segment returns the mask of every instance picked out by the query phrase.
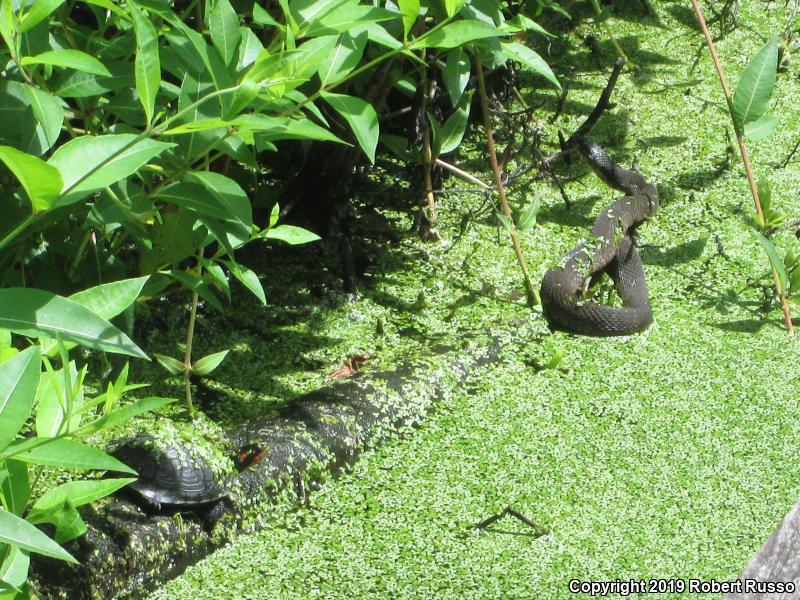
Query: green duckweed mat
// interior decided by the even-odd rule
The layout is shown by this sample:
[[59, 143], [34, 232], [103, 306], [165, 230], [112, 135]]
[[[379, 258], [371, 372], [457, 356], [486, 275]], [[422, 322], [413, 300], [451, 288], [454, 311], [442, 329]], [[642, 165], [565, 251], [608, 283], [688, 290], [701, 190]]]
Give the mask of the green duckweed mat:
[[[768, 263], [747, 224], [753, 208], [741, 165], [727, 152], [730, 131], [718, 83], [688, 2], [652, 2], [656, 15], [646, 15], [640, 2], [613, 3], [607, 24], [635, 65], [623, 72], [614, 95], [616, 107], [604, 115], [592, 135], [623, 165], [636, 158], [644, 174], [660, 186], [662, 211], [640, 234], [656, 323], [647, 333], [626, 339], [592, 339], [549, 333], [541, 316], [523, 306], [520, 278], [505, 233], [479, 212], [482, 197], [449, 193], [439, 201], [445, 243], [427, 246], [405, 234], [371, 271], [369, 286], [357, 303], [326, 308], [324, 320], [283, 327], [282, 335], [310, 343], [293, 353], [314, 364], [270, 375], [270, 364], [260, 364], [254, 377], [271, 377], [267, 392], [278, 398], [316, 386], [339, 357], [367, 351], [387, 361], [410, 348], [396, 342], [409, 331], [420, 345], [453, 332], [492, 327], [497, 331], [529, 331], [500, 363], [481, 370], [418, 428], [364, 456], [355, 467], [260, 532], [241, 537], [154, 593], [151, 600], [214, 598], [572, 598], [569, 580], [666, 579], [733, 580], [800, 495], [797, 340], [787, 336], [777, 304], [771, 299]], [[524, 248], [536, 280], [589, 228], [595, 214], [616, 196], [589, 173], [566, 186], [573, 208], [566, 211], [558, 192], [544, 182], [522, 181], [508, 193], [518, 206], [538, 196], [543, 201], [538, 226], [523, 235]], [[545, 102], [538, 114], [553, 149], [557, 127], [571, 133], [594, 106], [615, 58], [605, 30], [586, 19], [551, 48], [550, 59], [563, 81], [571, 65], [577, 73], [561, 118], [549, 125], [556, 98], [533, 83], [522, 91], [531, 103]], [[756, 173], [772, 180], [774, 207], [796, 218], [800, 157], [777, 169], [797, 140], [799, 87], [796, 63], [780, 74], [771, 108], [782, 124], [770, 139], [748, 144]], [[732, 83], [765, 39], [782, 28], [789, 16], [780, 3], [740, 1], [737, 29], [717, 44]], [[490, 180], [477, 129], [456, 164]], [[473, 525], [509, 505], [548, 532], [538, 538], [526, 524], [506, 516], [478, 535]], [[258, 363], [260, 341], [255, 334], [230, 370]], [[539, 370], [554, 349], [564, 353], [561, 369]], [[408, 214], [384, 211], [398, 231], [411, 224]], [[416, 183], [388, 182], [411, 200]], [[798, 245], [789, 230], [776, 236], [779, 247]], [[249, 399], [258, 382], [250, 378], [240, 395]], [[581, 175], [587, 168], [575, 165], [560, 174]], [[596, 41], [593, 52], [583, 41], [590, 33]], [[677, 594], [632, 595], [636, 597], [681, 597]], [[374, 333], [378, 320], [385, 324], [383, 336]], [[462, 236], [463, 216], [472, 215]], [[413, 309], [421, 291], [426, 302]], [[451, 179], [450, 189], [468, 185]]]

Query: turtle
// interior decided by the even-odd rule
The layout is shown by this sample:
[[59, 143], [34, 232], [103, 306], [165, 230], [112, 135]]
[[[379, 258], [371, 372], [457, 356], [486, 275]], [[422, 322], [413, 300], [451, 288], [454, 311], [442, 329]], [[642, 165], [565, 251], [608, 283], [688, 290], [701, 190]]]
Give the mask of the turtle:
[[[212, 530], [227, 508], [234, 506], [230, 496], [232, 474], [217, 474], [211, 466], [189, 448], [176, 442], [157, 442], [153, 435], [140, 434], [120, 441], [110, 453], [122, 462], [137, 471], [139, 478], [123, 488], [140, 506], [150, 513], [164, 513], [185, 512], [194, 513], [201, 518], [207, 530]], [[232, 464], [240, 471], [256, 462], [266, 453], [259, 445], [249, 445], [236, 450]]]

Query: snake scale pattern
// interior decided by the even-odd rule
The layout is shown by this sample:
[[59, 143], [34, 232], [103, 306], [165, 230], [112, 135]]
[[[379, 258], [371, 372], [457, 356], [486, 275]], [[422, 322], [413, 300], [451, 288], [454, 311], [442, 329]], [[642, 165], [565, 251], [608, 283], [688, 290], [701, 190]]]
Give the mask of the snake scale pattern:
[[[606, 184], [627, 194], [605, 208], [593, 223], [589, 241], [581, 240], [562, 260], [561, 265], [547, 271], [541, 284], [541, 296], [544, 313], [551, 327], [589, 336], [621, 336], [643, 331], [652, 323], [652, 314], [642, 262], [631, 235], [637, 226], [654, 216], [660, 206], [656, 186], [650, 183], [637, 171], [620, 168], [597, 143], [583, 138], [578, 141], [578, 150], [585, 161]], [[605, 271], [614, 281], [617, 292], [622, 301], [622, 307], [607, 306], [584, 298], [585, 292]]]

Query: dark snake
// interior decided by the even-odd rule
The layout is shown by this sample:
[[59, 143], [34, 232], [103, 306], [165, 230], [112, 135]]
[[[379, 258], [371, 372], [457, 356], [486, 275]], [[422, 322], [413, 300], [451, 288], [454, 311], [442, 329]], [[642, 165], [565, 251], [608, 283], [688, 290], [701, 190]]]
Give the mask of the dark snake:
[[[652, 314], [642, 261], [631, 235], [637, 226], [654, 216], [659, 206], [659, 198], [655, 185], [648, 183], [638, 171], [625, 169], [616, 165], [599, 145], [587, 139], [579, 139], [578, 149], [582, 157], [597, 175], [608, 185], [627, 194], [605, 208], [593, 223], [589, 241], [580, 241], [561, 261], [561, 265], [547, 271], [542, 281], [541, 296], [544, 313], [551, 327], [590, 336], [619, 336], [644, 331], [652, 323]], [[622, 303], [622, 307], [614, 307], [583, 299], [586, 291], [605, 272], [611, 276]]]

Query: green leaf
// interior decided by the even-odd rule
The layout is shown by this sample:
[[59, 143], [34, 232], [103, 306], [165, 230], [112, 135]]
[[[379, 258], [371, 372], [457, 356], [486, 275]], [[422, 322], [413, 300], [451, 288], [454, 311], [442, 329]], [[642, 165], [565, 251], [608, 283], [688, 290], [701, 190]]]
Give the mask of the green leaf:
[[421, 164], [421, 152], [409, 150], [407, 137], [383, 133], [380, 138], [380, 141], [394, 154], [402, 160], [410, 163]]
[[195, 235], [194, 228], [198, 216], [191, 211], [181, 209], [177, 211], [163, 211], [163, 222], [154, 224], [150, 231], [150, 238], [152, 242], [152, 248], [140, 255], [139, 266], [141, 273], [152, 273], [161, 266], [177, 264], [194, 253], [205, 234]]
[[769, 180], [765, 176], [761, 176], [757, 182], [757, 191], [762, 208], [765, 213], [769, 212], [771, 205], [771, 186]]
[[[23, 587], [27, 580], [30, 561], [29, 554], [16, 546], [10, 546], [7, 554], [0, 567], [0, 582], [3, 582], [18, 589]], [[2, 592], [2, 585], [0, 585], [0, 595]], [[17, 599], [12, 594], [11, 599]]]
[[239, 133], [244, 137], [250, 137], [254, 134], [259, 134], [262, 139], [272, 141], [291, 139], [330, 141], [340, 143], [345, 143], [339, 138], [325, 129], [307, 119], [295, 119], [288, 117], [276, 117], [259, 114], [245, 114], [230, 120], [217, 118], [201, 119], [180, 125], [165, 131], [163, 135], [178, 135], [226, 127], [240, 127]]
[[0, 146], [0, 158], [21, 183], [31, 202], [34, 214], [50, 209], [61, 192], [62, 185], [61, 176], [58, 170], [44, 162], [39, 158], [21, 151], [9, 146]]
[[220, 352], [214, 353], [201, 358], [194, 362], [192, 366], [192, 373], [199, 376], [203, 376], [207, 375], [215, 370], [227, 356], [230, 350], [225, 350]]
[[[37, 407], [35, 415], [36, 432], [38, 437], [56, 437], [64, 421], [68, 401], [66, 395], [65, 374], [63, 368], [56, 371], [49, 370], [40, 380], [36, 396], [36, 403]], [[73, 360], [69, 364], [69, 376], [78, 374]]]
[[275, 239], [283, 241], [292, 245], [298, 245], [312, 242], [321, 239], [319, 236], [305, 229], [299, 227], [288, 225], [280, 225], [267, 230], [263, 233], [263, 237], [269, 239]]
[[[27, 450], [14, 455], [13, 458], [23, 462], [73, 470], [109, 470], [135, 474], [135, 470], [128, 467], [115, 458], [100, 450], [73, 439], [58, 438], [56, 439], [48, 439], [43, 443], [38, 439], [39, 444]], [[22, 440], [7, 447], [6, 453], [25, 448], [25, 443], [30, 444], [31, 440]]]
[[154, 356], [160, 365], [173, 375], [178, 375], [184, 373], [184, 363], [174, 358], [162, 354], [154, 353]]
[[506, 21], [501, 25], [501, 28], [514, 32], [525, 31], [533, 31], [551, 39], [555, 39], [557, 37], [551, 33], [522, 13], [519, 13], [512, 18]]
[[0, 365], [0, 449], [4, 448], [10, 444], [29, 417], [39, 380], [40, 370], [40, 350], [38, 346], [33, 346], [16, 355]]
[[42, 129], [48, 148], [53, 146], [57, 141], [61, 133], [61, 128], [64, 121], [64, 109], [59, 99], [55, 96], [30, 85], [26, 85], [24, 89], [35, 117]]
[[218, 206], [223, 208], [224, 214], [223, 219], [241, 224], [248, 232], [252, 227], [252, 207], [247, 194], [236, 181], [224, 175], [210, 171], [192, 171], [186, 174], [186, 179], [200, 184], [208, 193], [212, 195]]
[[453, 107], [458, 106], [469, 81], [471, 70], [471, 66], [469, 58], [463, 48], [458, 47], [454, 49], [447, 54], [446, 64], [443, 74], [443, 81], [451, 101]]
[[[362, 31], [366, 31], [368, 35], [369, 41], [391, 49], [395, 49], [402, 48], [403, 44], [389, 33], [384, 27], [377, 23], [372, 22], [361, 24], [351, 28], [350, 31], [353, 35], [357, 35]], [[419, 60], [414, 54], [407, 50], [401, 51], [413, 60]]]
[[160, 408], [175, 401], [173, 398], [147, 397], [125, 405], [105, 415], [99, 419], [83, 426], [80, 430], [81, 435], [86, 435], [100, 430], [115, 427], [140, 415]]
[[30, 495], [30, 483], [28, 473], [28, 468], [25, 463], [12, 459], [8, 459], [0, 462], [0, 499], [4, 507], [20, 517], [26, 508]]
[[532, 229], [536, 224], [538, 213], [540, 209], [540, 201], [539, 197], [536, 197], [528, 203], [520, 215], [517, 224], [518, 230], [522, 232]]
[[242, 26], [240, 32], [242, 38], [240, 42], [236, 64], [235, 71], [240, 72], [252, 65], [261, 53], [265, 50], [261, 42], [252, 29]]
[[260, 86], [255, 82], [249, 79], [244, 79], [240, 84], [234, 96], [225, 118], [234, 118], [240, 113], [249, 107], [253, 101], [257, 98], [260, 91]]
[[134, 303], [150, 276], [138, 277], [140, 278], [127, 279], [105, 284], [101, 284], [69, 296], [70, 299], [84, 306], [99, 316], [105, 319], [110, 319], [118, 315]]
[[0, 542], [65, 561], [77, 564], [77, 560], [70, 554], [33, 525], [4, 509], [0, 509]]
[[776, 129], [779, 124], [778, 118], [771, 114], [767, 113], [755, 121], [748, 122], [744, 124], [744, 133], [745, 137], [752, 141], [758, 141], [766, 138]]
[[152, 121], [156, 97], [158, 93], [161, 81], [161, 71], [157, 33], [151, 21], [143, 15], [135, 2], [129, 2], [128, 5], [132, 14], [136, 39], [135, 70], [136, 90], [145, 112], [148, 126]]
[[44, 52], [35, 56], [26, 56], [21, 59], [21, 63], [25, 66], [37, 64], [44, 64], [71, 69], [96, 75], [109, 77], [113, 75], [104, 64], [97, 59], [81, 51], [72, 49], [59, 49]]
[[513, 231], [513, 222], [505, 215], [496, 211], [495, 215], [499, 223], [503, 226], [509, 231]]
[[31, 29], [44, 20], [61, 5], [63, 4], [65, 0], [36, 0], [31, 3], [30, 10], [27, 11], [19, 22], [19, 31], [23, 33]]
[[232, 261], [223, 261], [233, 275], [239, 281], [258, 298], [262, 305], [266, 306], [266, 296], [262, 285], [257, 275], [251, 269]]
[[123, 332], [106, 320], [98, 316], [78, 303], [46, 291], [32, 288], [0, 288], [0, 327], [31, 337], [43, 337], [59, 339], [106, 352], [119, 353], [147, 359], [146, 355]]
[[469, 113], [472, 93], [468, 93], [461, 104], [440, 128], [439, 135], [440, 153], [445, 154], [453, 151], [459, 146], [463, 138], [469, 118]]
[[59, 147], [47, 163], [59, 169], [64, 185], [60, 199], [56, 202], [56, 206], [66, 206], [81, 200], [93, 192], [106, 187], [131, 175], [150, 160], [175, 144], [143, 139], [133, 134], [111, 134], [99, 136], [85, 136], [74, 139]]
[[441, 135], [440, 131], [441, 127], [430, 111], [425, 114], [428, 120], [431, 142], [431, 154], [434, 159], [439, 157], [441, 153]]
[[555, 369], [562, 363], [566, 353], [564, 348], [560, 346], [556, 346], [550, 344], [546, 347], [547, 354], [551, 355], [548, 361], [544, 366], [544, 369]]
[[734, 93], [733, 100], [734, 115], [739, 127], [758, 120], [766, 113], [769, 100], [774, 89], [777, 67], [777, 37], [773, 37], [767, 44], [763, 46], [747, 66], [742, 74]]
[[276, 20], [263, 8], [258, 3], [254, 3], [253, 10], [253, 21], [258, 24], [276, 28], [279, 30], [285, 30], [285, 26]]
[[53, 93], [61, 98], [80, 98], [107, 95], [111, 92], [135, 87], [135, 82], [133, 65], [122, 63], [112, 63], [113, 77], [104, 77], [82, 72], [73, 72], [66, 76], [58, 79]]
[[506, 36], [511, 33], [499, 29], [487, 23], [475, 20], [461, 20], [452, 22], [433, 32], [414, 41], [411, 47], [415, 49], [428, 47], [439, 48], [455, 48], [476, 40]]
[[363, 32], [357, 36], [353, 36], [349, 33], [341, 33], [332, 51], [323, 57], [318, 70], [322, 87], [334, 84], [348, 75], [360, 63], [368, 38], [367, 32]]
[[512, 60], [519, 62], [536, 73], [542, 76], [554, 85], [560, 91], [562, 87], [547, 63], [533, 50], [518, 42], [501, 42], [502, 51]]
[[378, 116], [371, 104], [359, 98], [340, 94], [323, 93], [322, 98], [347, 121], [356, 137], [362, 149], [372, 163], [374, 164], [376, 148], [379, 136]]
[[466, 0], [444, 0], [444, 4], [446, 15], [449, 17], [451, 17], [459, 12], [466, 2]]
[[235, 249], [240, 247], [250, 241], [251, 237], [251, 232], [232, 222], [218, 220], [212, 217], [205, 216], [201, 216], [200, 221], [207, 229], [211, 237], [222, 245], [228, 255], [232, 257]]
[[87, 4], [94, 5], [107, 10], [119, 17], [124, 19], [127, 18], [127, 14], [118, 6], [110, 0], [82, 0]]
[[791, 294], [796, 295], [800, 290], [800, 268], [795, 268], [790, 275], [789, 288]]
[[290, 5], [291, 13], [299, 28], [303, 27], [314, 21], [319, 19], [330, 12], [338, 6], [349, 1], [347, 0], [293, 0]]
[[35, 524], [47, 522], [47, 515], [52, 511], [59, 508], [67, 500], [74, 507], [81, 506], [107, 496], [128, 484], [134, 482], [137, 478], [117, 478], [115, 479], [83, 480], [71, 481], [49, 489], [35, 502], [27, 518], [30, 522]]
[[76, 509], [68, 500], [65, 500], [60, 507], [52, 510], [48, 516], [47, 521], [55, 525], [55, 534], [54, 538], [56, 542], [62, 544], [77, 538], [85, 534], [88, 529], [85, 523]]
[[210, 216], [220, 219], [237, 221], [236, 216], [232, 215], [229, 209], [218, 200], [216, 196], [199, 183], [185, 182], [177, 182], [166, 187], [158, 193], [158, 198], [164, 201], [193, 210], [201, 214]]
[[239, 123], [239, 118], [229, 119], [218, 117], [207, 117], [193, 120], [173, 127], [163, 132], [163, 135], [179, 135], [202, 132], [210, 130], [237, 126]]
[[214, 308], [223, 313], [224, 308], [209, 286], [201, 279], [185, 271], [174, 269], [169, 272], [170, 276], [190, 291], [197, 292], [200, 298], [208, 302]]
[[212, 0], [210, 9], [207, 14], [208, 25], [214, 47], [219, 51], [225, 65], [230, 65], [235, 55], [241, 39], [241, 34], [237, 14], [228, 0]]
[[[218, 52], [208, 46], [203, 36], [188, 26], [174, 14], [166, 12], [165, 17], [175, 28], [181, 32], [188, 43], [187, 49], [189, 55], [186, 59], [190, 67], [197, 70], [202, 70], [197, 62], [198, 58], [213, 81], [216, 90], [221, 90], [230, 87], [232, 83], [231, 77]], [[169, 38], [171, 45], [175, 38]], [[180, 39], [174, 40], [180, 45]], [[220, 103], [225, 104], [224, 97]]]
[[294, 119], [287, 117], [272, 117], [258, 114], [242, 115], [238, 120], [241, 122], [241, 133], [248, 131], [252, 133], [258, 133], [261, 139], [271, 141], [287, 140], [291, 139], [328, 141], [345, 144], [345, 142], [327, 130], [307, 119]]
[[16, 17], [11, 2], [3, 0], [0, 4], [0, 35], [13, 55], [18, 55], [18, 50], [15, 44], [15, 37], [14, 32], [16, 28]]
[[420, 11], [420, 0], [398, 0], [398, 5], [402, 16], [404, 32], [404, 39], [407, 39], [414, 25], [419, 17]]
[[781, 290], [781, 294], [784, 298], [789, 290], [789, 278], [787, 270], [783, 260], [779, 252], [772, 242], [756, 230], [755, 234], [758, 240], [768, 257], [770, 264], [777, 274], [779, 281]]
[[355, 32], [357, 28], [383, 21], [397, 18], [397, 13], [377, 7], [360, 4], [356, 2], [345, 2], [321, 18], [310, 24], [305, 32], [306, 36], [314, 37], [341, 33], [347, 31]]
[[206, 279], [210, 278], [210, 281], [218, 290], [223, 292], [230, 303], [231, 299], [230, 284], [225, 272], [219, 264], [209, 259], [202, 258], [199, 262], [204, 267]]

